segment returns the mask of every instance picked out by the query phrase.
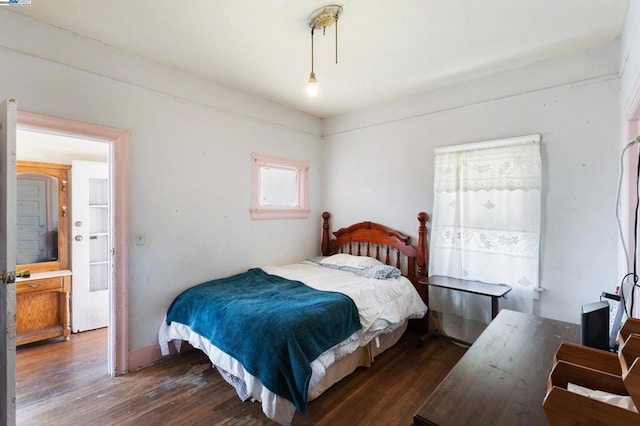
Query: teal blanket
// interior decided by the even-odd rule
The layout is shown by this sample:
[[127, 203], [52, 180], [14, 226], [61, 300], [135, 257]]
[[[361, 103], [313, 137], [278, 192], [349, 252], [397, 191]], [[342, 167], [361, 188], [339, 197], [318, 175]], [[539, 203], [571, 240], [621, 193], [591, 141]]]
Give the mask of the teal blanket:
[[176, 322], [189, 326], [191, 330], [207, 338], [213, 345], [239, 361], [248, 372], [259, 379], [266, 388], [278, 395], [289, 399], [300, 412], [306, 412], [308, 387], [312, 372], [310, 363], [322, 353], [344, 340], [361, 328], [358, 311], [353, 301], [342, 293], [318, 291], [299, 282], [268, 274], [261, 269], [255, 268], [241, 274], [200, 284], [186, 290], [175, 299], [167, 312], [167, 323]]

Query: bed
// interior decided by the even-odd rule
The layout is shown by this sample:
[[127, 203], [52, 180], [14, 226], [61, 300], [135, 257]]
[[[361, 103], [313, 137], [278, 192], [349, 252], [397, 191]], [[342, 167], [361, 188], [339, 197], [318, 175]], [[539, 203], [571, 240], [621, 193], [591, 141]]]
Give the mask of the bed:
[[259, 401], [266, 416], [281, 424], [290, 424], [296, 411], [305, 412], [308, 403], [357, 368], [370, 366], [376, 356], [395, 344], [405, 331], [409, 319], [423, 319], [427, 310], [423, 290], [418, 281], [426, 276], [428, 260], [426, 221], [429, 217], [423, 212], [418, 214], [418, 240], [416, 246], [410, 245], [410, 237], [394, 229], [372, 222], [360, 222], [329, 234], [329, 212], [323, 212], [321, 256], [286, 265], [255, 268], [243, 273], [193, 286], [175, 298], [160, 326], [158, 336], [162, 354], [168, 355], [171, 341], [179, 351], [182, 340], [205, 352], [224, 379], [233, 386], [241, 399]]

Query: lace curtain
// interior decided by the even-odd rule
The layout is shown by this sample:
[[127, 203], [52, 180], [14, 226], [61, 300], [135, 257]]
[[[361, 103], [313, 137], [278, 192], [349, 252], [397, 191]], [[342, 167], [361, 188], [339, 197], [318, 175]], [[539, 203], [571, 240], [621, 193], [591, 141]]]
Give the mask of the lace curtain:
[[[531, 313], [535, 288], [538, 288], [539, 262], [541, 166], [539, 135], [489, 143], [437, 149], [435, 154], [434, 205], [431, 230], [429, 274], [508, 285], [513, 289], [500, 302], [500, 307]], [[454, 315], [471, 321], [458, 321], [458, 327], [468, 324], [483, 327], [491, 321], [489, 297], [431, 288], [430, 308], [441, 314], [444, 333], [461, 336], [478, 334], [468, 330], [454, 331], [447, 330], [447, 319]]]

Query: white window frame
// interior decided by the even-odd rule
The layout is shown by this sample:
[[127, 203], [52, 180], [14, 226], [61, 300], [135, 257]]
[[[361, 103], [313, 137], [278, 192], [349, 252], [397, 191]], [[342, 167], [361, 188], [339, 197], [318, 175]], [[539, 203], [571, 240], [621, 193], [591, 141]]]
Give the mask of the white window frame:
[[[252, 153], [252, 199], [250, 213], [252, 219], [278, 219], [309, 218], [308, 173], [309, 166], [307, 161], [299, 160], [295, 160], [255, 153]], [[289, 207], [275, 206], [263, 206], [260, 199], [261, 189], [261, 169], [264, 167], [270, 167], [296, 170], [298, 177], [297, 181], [298, 187], [298, 205]]]

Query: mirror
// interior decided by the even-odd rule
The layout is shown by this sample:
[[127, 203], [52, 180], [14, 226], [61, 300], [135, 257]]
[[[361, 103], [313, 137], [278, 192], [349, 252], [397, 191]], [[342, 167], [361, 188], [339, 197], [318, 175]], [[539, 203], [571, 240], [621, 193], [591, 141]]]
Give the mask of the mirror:
[[58, 178], [39, 173], [20, 173], [17, 177], [17, 237], [16, 264], [26, 264], [53, 261], [58, 260]]
[[68, 218], [67, 213], [67, 183], [69, 166], [65, 165], [18, 161], [17, 166], [17, 239], [16, 262], [20, 269], [25, 268], [37, 272], [67, 269], [67, 245], [66, 236]]

